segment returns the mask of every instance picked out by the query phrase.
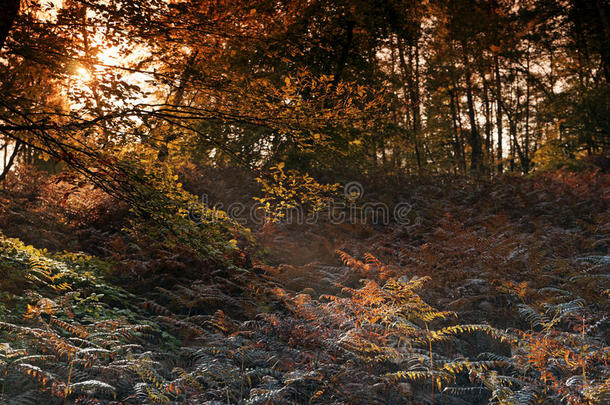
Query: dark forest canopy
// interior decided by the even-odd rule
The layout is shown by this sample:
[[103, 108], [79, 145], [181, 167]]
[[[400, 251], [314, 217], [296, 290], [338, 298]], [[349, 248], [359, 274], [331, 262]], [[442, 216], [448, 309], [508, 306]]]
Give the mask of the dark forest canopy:
[[505, 171], [526, 172], [551, 165], [562, 165], [578, 157], [607, 154], [609, 146], [608, 81], [610, 76], [608, 2], [567, 0], [496, 1], [212, 1], [112, 1], [96, 2], [69, 0], [62, 2], [23, 1], [17, 14], [18, 1], [3, 1], [2, 41], [0, 129], [6, 143], [19, 145], [21, 160], [40, 153], [62, 161], [104, 183], [99, 173], [117, 177], [117, 162], [134, 152], [134, 141], [142, 153], [156, 154], [161, 161], [187, 156], [205, 164], [236, 163], [250, 167], [280, 161], [308, 170], [326, 170], [347, 165], [356, 170], [495, 174]]

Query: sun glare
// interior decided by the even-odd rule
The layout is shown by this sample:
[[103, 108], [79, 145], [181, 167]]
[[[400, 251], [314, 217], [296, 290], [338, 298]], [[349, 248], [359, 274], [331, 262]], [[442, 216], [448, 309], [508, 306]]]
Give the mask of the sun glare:
[[117, 46], [112, 46], [101, 50], [97, 53], [96, 57], [102, 64], [107, 65], [116, 65], [120, 63], [120, 58], [117, 56], [120, 48]]
[[78, 80], [84, 83], [91, 81], [92, 77], [91, 73], [85, 68], [83, 67], [78, 67], [76, 71], [76, 76]]

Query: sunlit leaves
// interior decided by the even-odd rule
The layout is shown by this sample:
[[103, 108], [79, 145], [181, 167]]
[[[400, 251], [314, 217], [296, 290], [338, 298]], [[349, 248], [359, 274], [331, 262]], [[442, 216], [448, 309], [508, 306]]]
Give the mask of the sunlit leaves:
[[[317, 213], [330, 205], [339, 188], [339, 184], [320, 184], [312, 177], [306, 173], [302, 174], [297, 171], [284, 169], [284, 162], [271, 168], [268, 176], [261, 176], [256, 179], [262, 186], [263, 197], [254, 197], [261, 205], [270, 221], [275, 222], [287, 219], [292, 221], [303, 220], [309, 213]], [[298, 220], [294, 215], [300, 215]]]

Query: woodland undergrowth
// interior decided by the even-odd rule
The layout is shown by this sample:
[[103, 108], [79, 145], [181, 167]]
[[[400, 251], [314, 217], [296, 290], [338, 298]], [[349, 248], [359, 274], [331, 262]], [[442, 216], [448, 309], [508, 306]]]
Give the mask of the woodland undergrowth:
[[[237, 239], [220, 260], [196, 257], [178, 243], [164, 248], [149, 242], [144, 235], [124, 234], [120, 220], [127, 211], [102, 199], [67, 193], [57, 184], [46, 183], [45, 199], [56, 199], [60, 205], [42, 204], [38, 189], [21, 185], [19, 201], [2, 193], [2, 228], [6, 236], [0, 236], [0, 378], [2, 403], [13, 404], [451, 404], [595, 404], [610, 401], [609, 295], [610, 178], [603, 174], [555, 172], [528, 178], [506, 176], [493, 182], [436, 178], [366, 186], [371, 198], [408, 202], [411, 206], [409, 224], [384, 226], [361, 223], [297, 225], [269, 224], [256, 231], [256, 247]], [[50, 250], [32, 248], [14, 237], [42, 246]], [[85, 251], [89, 253], [67, 253], [62, 250]]]

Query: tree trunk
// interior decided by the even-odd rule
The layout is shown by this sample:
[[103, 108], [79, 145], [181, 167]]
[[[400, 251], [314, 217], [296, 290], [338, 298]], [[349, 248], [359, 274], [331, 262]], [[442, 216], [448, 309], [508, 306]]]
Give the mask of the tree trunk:
[[471, 129], [469, 139], [469, 144], [471, 148], [471, 165], [470, 169], [472, 173], [480, 173], [482, 170], [482, 148], [481, 141], [477, 127], [476, 120], [476, 116], [472, 91], [471, 72], [466, 47], [465, 41], [462, 41], [462, 56], [465, 72], [465, 81], [466, 87], [469, 118]]
[[606, 2], [602, 2], [602, 0], [596, 0], [596, 7], [598, 11], [601, 24], [603, 28], [604, 36], [600, 50], [602, 62], [604, 70], [604, 75], [607, 83], [610, 83], [610, 25], [608, 19], [607, 11], [608, 7]]
[[[415, 145], [419, 155], [424, 148], [424, 155], [426, 146], [421, 136], [421, 128], [420, 95], [420, 81], [419, 58], [419, 41], [416, 40], [414, 48], [414, 58], [413, 56], [415, 70], [413, 86], [411, 88], [414, 113], [414, 129], [413, 127]], [[419, 162], [420, 171], [424, 164], [425, 160], [423, 162]]]
[[[179, 105], [182, 103], [184, 96], [185, 88], [193, 73], [193, 69], [199, 52], [197, 49], [188, 59], [184, 70], [180, 78], [180, 81], [176, 93], [173, 97], [172, 101], [174, 105]], [[169, 144], [176, 139], [178, 135], [174, 131], [174, 124], [170, 123], [169, 127], [166, 134], [163, 138], [163, 142], [160, 146], [157, 157], [159, 161], [164, 162], [169, 155]]]
[[453, 78], [454, 97], [455, 103], [456, 119], [457, 123], [458, 133], [458, 144], [460, 149], [461, 155], [461, 162], [460, 162], [463, 174], [466, 174], [467, 165], [466, 164], [466, 158], [464, 134], [464, 129], [462, 121], [462, 115], [459, 95], [458, 90], [458, 85], [456, 81], [456, 76], [454, 71]]
[[486, 167], [493, 167], [493, 157], [492, 136], [491, 131], [492, 127], [491, 118], [491, 107], [489, 95], [489, 86], [486, 78], [484, 70], [480, 71], [481, 78], [483, 85], [483, 98], [485, 113], [485, 122], [484, 126], [485, 136], [485, 157], [489, 160], [483, 165]]
[[454, 132], [454, 139], [453, 143], [455, 156], [459, 170], [463, 175], [465, 172], [465, 158], [463, 153], [461, 139], [460, 135], [461, 131], [461, 125], [459, 125], [457, 105], [457, 97], [454, 88], [452, 87], [449, 92], [450, 96], [450, 105], [452, 121]]
[[2, 172], [0, 175], [0, 181], [4, 181], [7, 175], [14, 164], [16, 156], [18, 155], [22, 142], [18, 140], [15, 145], [14, 149], [7, 163], [4, 164], [4, 167]]
[[502, 135], [503, 125], [502, 110], [501, 103], [502, 105], [501, 84], [501, 80], [499, 66], [499, 59], [497, 53], [494, 56], [495, 85], [496, 97], [496, 118], [497, 138], [497, 158], [498, 162], [497, 169], [499, 174], [501, 174], [503, 170], [503, 139]]
[[333, 88], [337, 86], [341, 78], [344, 69], [347, 63], [349, 53], [352, 47], [353, 39], [353, 35], [355, 26], [355, 22], [350, 20], [346, 23], [345, 30], [346, 36], [344, 41], [342, 45], [341, 52], [337, 64], [337, 68], [333, 76], [333, 80], [332, 82]]
[[[419, 97], [418, 80], [418, 63], [417, 59], [419, 55], [418, 50], [416, 45], [416, 60], [415, 62], [417, 70], [415, 76], [413, 73], [413, 58], [411, 52], [409, 54], [409, 64], [406, 63], [403, 46], [403, 42], [399, 41], [399, 58], [403, 76], [403, 83], [404, 101], [407, 111], [412, 111], [412, 124], [411, 128], [413, 135], [414, 146], [418, 169], [420, 172], [422, 169], [422, 161], [419, 140], [419, 135], [421, 123]], [[406, 102], [408, 97], [410, 102]]]
[[530, 94], [531, 90], [530, 79], [530, 47], [528, 43], [527, 55], [526, 89], [525, 112], [525, 131], [523, 160], [522, 164], [524, 173], [526, 174], [529, 172], [530, 152], [529, 154], [530, 132]]
[[517, 123], [511, 119], [509, 123], [513, 147], [513, 153], [511, 157], [511, 169], [514, 169], [514, 162], [513, 158], [514, 154], [514, 151], [516, 151], [524, 173], [528, 173], [528, 159], [524, 156], [523, 151], [518, 141], [517, 136]]

